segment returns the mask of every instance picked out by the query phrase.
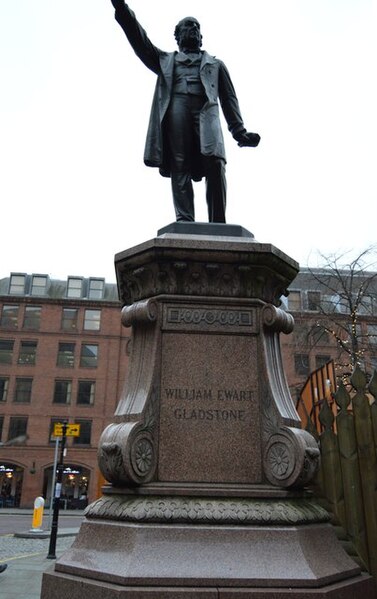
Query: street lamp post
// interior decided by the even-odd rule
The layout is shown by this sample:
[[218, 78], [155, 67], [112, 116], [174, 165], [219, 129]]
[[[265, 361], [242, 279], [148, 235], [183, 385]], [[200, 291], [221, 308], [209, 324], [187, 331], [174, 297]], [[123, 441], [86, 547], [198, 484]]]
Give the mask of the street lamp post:
[[60, 501], [63, 477], [64, 465], [64, 452], [66, 439], [67, 425], [67, 421], [64, 421], [62, 425], [62, 436], [60, 458], [57, 468], [57, 472], [54, 496], [54, 505], [49, 547], [47, 559], [56, 559], [56, 544], [58, 528], [58, 524]]
[[53, 466], [52, 479], [50, 495], [49, 508], [48, 523], [47, 530], [51, 530], [53, 507], [54, 495], [56, 479], [56, 475], [58, 460], [58, 454], [60, 438], [56, 436], [55, 441], [54, 462]]

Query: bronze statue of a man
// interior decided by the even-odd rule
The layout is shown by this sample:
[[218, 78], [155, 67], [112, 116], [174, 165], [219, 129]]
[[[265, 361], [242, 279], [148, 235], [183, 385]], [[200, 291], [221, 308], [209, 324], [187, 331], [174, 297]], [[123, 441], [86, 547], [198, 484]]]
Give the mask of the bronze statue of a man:
[[225, 223], [226, 194], [225, 151], [219, 116], [219, 99], [230, 132], [240, 146], [257, 146], [260, 139], [259, 134], [247, 132], [242, 119], [236, 94], [227, 69], [222, 61], [201, 50], [202, 37], [199, 23], [194, 17], [186, 17], [177, 24], [174, 34], [180, 51], [166, 52], [153, 45], [137, 20], [134, 13], [123, 0], [111, 0], [115, 10], [115, 18], [121, 26], [135, 52], [142, 62], [158, 76], [151, 112], [144, 154], [144, 163], [149, 166], [158, 167], [163, 176], [170, 176], [177, 221], [195, 221], [192, 180], [198, 181], [205, 177], [209, 222]]

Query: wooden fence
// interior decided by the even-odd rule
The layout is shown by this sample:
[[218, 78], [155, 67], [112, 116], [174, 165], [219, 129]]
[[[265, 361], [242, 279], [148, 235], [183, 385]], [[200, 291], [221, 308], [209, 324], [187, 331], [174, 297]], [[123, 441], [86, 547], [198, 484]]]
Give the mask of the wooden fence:
[[335, 523], [339, 523], [346, 533], [346, 536], [356, 550], [359, 563], [374, 576], [377, 586], [377, 371], [368, 385], [366, 376], [357, 366], [351, 378], [352, 389], [348, 392], [342, 384], [334, 395], [337, 408], [336, 414], [327, 401], [323, 402], [319, 417], [323, 431], [318, 435], [317, 429], [313, 422], [308, 422], [306, 428], [318, 438], [321, 451], [321, 466], [313, 490], [324, 498], [328, 509], [333, 515]]

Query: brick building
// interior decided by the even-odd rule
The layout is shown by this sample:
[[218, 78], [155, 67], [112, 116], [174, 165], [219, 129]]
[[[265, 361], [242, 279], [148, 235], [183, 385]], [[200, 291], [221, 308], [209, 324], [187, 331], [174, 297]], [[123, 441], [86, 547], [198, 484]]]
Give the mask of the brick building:
[[127, 359], [126, 350], [128, 332], [121, 324], [116, 284], [106, 284], [104, 279], [94, 278], [68, 277], [67, 281], [51, 280], [47, 275], [14, 273], [0, 281], [0, 441], [4, 443], [19, 436], [27, 435], [26, 445], [0, 446], [0, 505], [31, 507], [35, 497], [42, 494], [47, 500], [51, 495], [52, 475], [56, 443], [52, 436], [53, 422], [65, 420], [81, 425], [79, 438], [68, 438], [62, 494], [67, 508], [82, 505], [86, 494], [90, 501], [98, 495], [99, 473], [97, 466], [97, 446], [101, 432], [112, 419], [125, 377]]
[[[127, 359], [126, 348], [130, 331], [121, 326], [120, 309], [116, 286], [98, 278], [69, 277], [64, 281], [50, 279], [47, 275], [14, 273], [0, 281], [0, 443], [27, 434], [26, 445], [0, 447], [0, 505], [32, 506], [35, 496], [50, 497], [56, 443], [51, 436], [53, 423], [64, 419], [81, 424], [80, 437], [69, 439], [65, 467], [63, 494], [67, 507], [76, 507], [86, 492], [90, 502], [99, 495], [100, 477], [97, 465], [97, 448], [100, 435], [113, 416], [126, 376]], [[293, 400], [297, 398], [309, 374], [332, 358], [338, 363], [346, 359], [333, 335], [317, 325], [324, 320], [324, 309], [333, 313], [332, 321], [343, 322], [346, 316], [341, 298], [319, 283], [320, 278], [327, 281], [328, 271], [302, 269], [292, 284], [288, 298], [282, 298], [284, 308], [291, 312], [295, 319], [295, 329], [291, 335], [280, 335], [286, 375]], [[372, 284], [360, 307], [356, 326], [360, 329], [363, 365], [368, 372], [377, 367], [377, 284]]]

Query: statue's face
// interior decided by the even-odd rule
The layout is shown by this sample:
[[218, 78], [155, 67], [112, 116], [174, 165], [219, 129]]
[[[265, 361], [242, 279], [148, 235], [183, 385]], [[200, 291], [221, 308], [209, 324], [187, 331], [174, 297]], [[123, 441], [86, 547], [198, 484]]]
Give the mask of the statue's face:
[[179, 34], [178, 43], [179, 47], [185, 47], [193, 49], [198, 49], [201, 45], [201, 41], [202, 37], [200, 31], [200, 24], [195, 18], [191, 17], [186, 17], [180, 21], [178, 25], [179, 29]]

